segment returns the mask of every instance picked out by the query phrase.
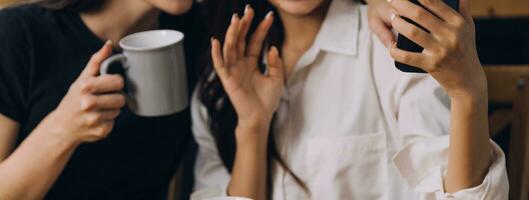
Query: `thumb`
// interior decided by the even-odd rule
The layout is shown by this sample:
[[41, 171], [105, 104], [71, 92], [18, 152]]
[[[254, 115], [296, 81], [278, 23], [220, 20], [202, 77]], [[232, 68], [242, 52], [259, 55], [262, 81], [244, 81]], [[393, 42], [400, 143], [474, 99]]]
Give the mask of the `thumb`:
[[464, 17], [466, 21], [473, 24], [473, 20], [471, 10], [471, 5], [470, 0], [460, 0], [460, 6], [459, 10], [460, 14]]
[[93, 54], [85, 68], [82, 72], [80, 76], [81, 77], [94, 76], [98, 75], [101, 63], [112, 54], [112, 43], [109, 39], [100, 50], [94, 54]]
[[267, 55], [268, 71], [269, 69], [269, 76], [273, 78], [277, 78], [283, 80], [284, 78], [284, 65], [282, 60], [279, 56], [279, 54], [278, 50], [274, 45], [269, 51]]

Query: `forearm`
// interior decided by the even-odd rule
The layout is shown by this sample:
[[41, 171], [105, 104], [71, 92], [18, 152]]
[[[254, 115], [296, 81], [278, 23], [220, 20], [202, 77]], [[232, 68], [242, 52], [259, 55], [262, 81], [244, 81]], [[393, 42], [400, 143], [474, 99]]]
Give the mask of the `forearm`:
[[229, 196], [238, 196], [251, 198], [257, 200], [264, 200], [266, 197], [267, 163], [267, 137], [259, 137], [268, 134], [267, 129], [244, 129], [238, 128], [235, 133], [239, 136], [237, 139], [237, 149], [230, 183], [228, 189]]
[[448, 167], [445, 182], [445, 188], [446, 192], [452, 193], [462, 189], [473, 187], [482, 184], [490, 165], [490, 148], [488, 122], [488, 106], [486, 94], [476, 98], [452, 98], [451, 107], [451, 129], [449, 153]]
[[53, 184], [63, 169], [77, 145], [76, 143], [43, 131], [36, 130], [28, 136], [16, 150], [4, 161], [0, 165], [0, 199], [41, 199], [47, 192]]

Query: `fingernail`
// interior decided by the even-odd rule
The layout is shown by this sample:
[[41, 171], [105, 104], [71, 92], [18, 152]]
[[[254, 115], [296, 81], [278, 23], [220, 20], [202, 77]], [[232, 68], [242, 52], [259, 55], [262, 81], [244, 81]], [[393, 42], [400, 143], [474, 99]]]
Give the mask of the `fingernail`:
[[236, 13], [234, 13], [231, 20], [231, 23], [234, 23], [238, 18], [238, 14]]
[[275, 46], [272, 47], [274, 52], [279, 56], [279, 51], [277, 47]]
[[270, 54], [271, 53], [275, 51], [275, 46], [271, 46], [269, 50]]
[[393, 1], [391, 0], [387, 0], [388, 3], [391, 3]]
[[112, 45], [112, 40], [107, 40], [105, 43], [105, 45]]
[[274, 11], [269, 11], [265, 17], [266, 18], [267, 18], [273, 15], [274, 13]]
[[396, 14], [392, 13], [390, 16], [390, 21], [392, 21], [398, 16]]
[[245, 6], [244, 13], [245, 14], [247, 14], [248, 10], [251, 8], [250, 4], [248, 4]]

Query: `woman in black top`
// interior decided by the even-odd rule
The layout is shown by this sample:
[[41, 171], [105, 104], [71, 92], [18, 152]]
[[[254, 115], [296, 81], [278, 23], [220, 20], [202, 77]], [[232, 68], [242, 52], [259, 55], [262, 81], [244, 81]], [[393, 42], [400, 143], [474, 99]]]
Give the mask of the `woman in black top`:
[[201, 24], [192, 0], [37, 0], [30, 4], [4, 9], [0, 13], [0, 199], [165, 199], [168, 187], [190, 136], [188, 111], [164, 117], [145, 118], [134, 115], [124, 106], [124, 98], [119, 92], [123, 86], [123, 79], [118, 75], [98, 75], [99, 64], [112, 53], [113, 47], [117, 52], [117, 41], [131, 33], [153, 29], [176, 29], [185, 32], [190, 87], [194, 87], [194, 62], [200, 51], [200, 43], [208, 40], [201, 38]]

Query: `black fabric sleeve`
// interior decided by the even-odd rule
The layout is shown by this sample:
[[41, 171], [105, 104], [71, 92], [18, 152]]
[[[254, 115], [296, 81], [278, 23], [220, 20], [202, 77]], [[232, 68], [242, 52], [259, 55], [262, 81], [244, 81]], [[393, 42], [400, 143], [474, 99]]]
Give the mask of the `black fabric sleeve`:
[[22, 16], [14, 10], [1, 10], [0, 13], [0, 114], [12, 119], [20, 123], [25, 119], [28, 89], [29, 71], [30, 56], [28, 52], [30, 52], [28, 39], [27, 37], [29, 30], [25, 29]]

